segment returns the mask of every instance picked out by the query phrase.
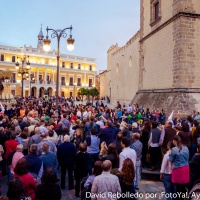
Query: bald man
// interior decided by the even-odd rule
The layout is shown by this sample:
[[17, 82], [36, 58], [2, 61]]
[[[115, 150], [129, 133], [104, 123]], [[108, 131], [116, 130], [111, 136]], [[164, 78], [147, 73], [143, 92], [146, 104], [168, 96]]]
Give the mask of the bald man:
[[[103, 199], [101, 200], [105, 199], [109, 200], [110, 199], [118, 199], [116, 198], [115, 198], [114, 194], [121, 193], [121, 189], [118, 177], [114, 175], [113, 176], [110, 172], [112, 168], [112, 164], [111, 161], [107, 160], [105, 160], [102, 164], [102, 169], [103, 171], [101, 175], [95, 177], [94, 181], [92, 185], [91, 194], [91, 198], [92, 200], [96, 200], [97, 199], [97, 195], [99, 194], [98, 200]], [[99, 195], [101, 194], [103, 194], [104, 195]]]

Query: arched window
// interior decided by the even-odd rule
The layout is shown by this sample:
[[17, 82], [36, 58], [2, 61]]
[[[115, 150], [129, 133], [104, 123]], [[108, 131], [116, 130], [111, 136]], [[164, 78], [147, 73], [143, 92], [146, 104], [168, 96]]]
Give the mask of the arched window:
[[132, 65], [132, 57], [130, 55], [129, 62], [129, 66], [131, 69]]
[[119, 64], [117, 62], [116, 67], [116, 71], [118, 74], [119, 70]]

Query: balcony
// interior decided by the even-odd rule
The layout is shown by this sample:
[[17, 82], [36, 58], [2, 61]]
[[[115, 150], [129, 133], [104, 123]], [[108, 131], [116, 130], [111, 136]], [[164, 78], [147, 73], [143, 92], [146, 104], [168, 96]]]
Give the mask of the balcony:
[[34, 83], [32, 84], [36, 83], [36, 80], [31, 80], [31, 83]]
[[82, 86], [82, 84], [81, 83], [77, 83], [77, 86]]
[[5, 79], [3, 80], [4, 79], [0, 80], [1, 83], [17, 83], [17, 81], [15, 80]]
[[71, 82], [70, 81], [69, 86], [74, 86], [74, 84], [75, 83]]
[[61, 85], [64, 86], [67, 84], [65, 82], [61, 82]]
[[53, 84], [53, 81], [48, 80], [47, 82], [46, 80], [47, 84]]

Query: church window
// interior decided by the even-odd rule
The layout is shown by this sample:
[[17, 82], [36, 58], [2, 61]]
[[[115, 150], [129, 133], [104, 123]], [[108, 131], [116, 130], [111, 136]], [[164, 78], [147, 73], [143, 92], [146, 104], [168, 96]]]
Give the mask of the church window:
[[151, 0], [151, 15], [150, 24], [151, 26], [155, 25], [159, 20], [160, 22], [161, 16], [161, 0]]
[[131, 69], [132, 65], [132, 57], [130, 57], [129, 60], [129, 66]]
[[157, 2], [154, 7], [155, 11], [155, 20], [159, 18], [159, 2]]

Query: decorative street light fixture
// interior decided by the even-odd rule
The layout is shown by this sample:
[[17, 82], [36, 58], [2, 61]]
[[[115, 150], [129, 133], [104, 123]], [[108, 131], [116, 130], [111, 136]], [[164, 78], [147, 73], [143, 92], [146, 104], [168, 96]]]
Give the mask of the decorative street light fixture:
[[44, 44], [43, 48], [45, 51], [49, 51], [50, 49], [50, 45], [51, 41], [48, 36], [48, 31], [52, 31], [51, 38], [57, 38], [57, 72], [56, 89], [56, 108], [58, 111], [58, 101], [59, 83], [59, 79], [60, 71], [59, 67], [60, 53], [60, 39], [61, 37], [66, 38], [67, 36], [66, 32], [65, 32], [68, 28], [70, 31], [70, 35], [68, 39], [67, 40], [67, 48], [70, 52], [71, 51], [74, 49], [74, 45], [73, 45], [75, 40], [72, 37], [71, 32], [73, 28], [72, 29], [72, 25], [71, 27], [66, 28], [62, 30], [55, 30], [47, 27], [47, 35], [45, 40], [44, 38]]
[[30, 97], [35, 96], [31, 94], [33, 93], [32, 92], [31, 83], [35, 83], [35, 79], [34, 74], [30, 74]]
[[[24, 79], [28, 79], [29, 75], [30, 66], [29, 57], [30, 56], [25, 56], [21, 57], [17, 57], [16, 67], [15, 67], [17, 71], [18, 69], [18, 76], [21, 76], [22, 87], [21, 94], [22, 100], [23, 98], [24, 82], [23, 83]], [[22, 63], [22, 67], [19, 67], [19, 65], [20, 65], [18, 61], [20, 59]], [[28, 59], [28, 61], [26, 62], [26, 66], [24, 69], [25, 60]], [[25, 78], [24, 76], [25, 74]]]

